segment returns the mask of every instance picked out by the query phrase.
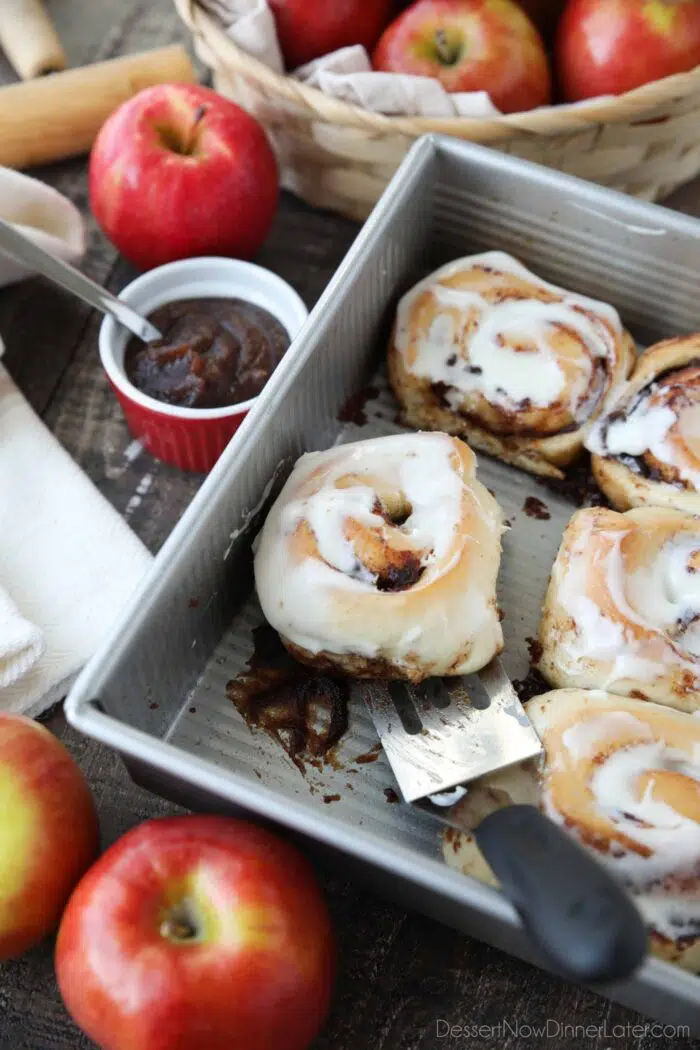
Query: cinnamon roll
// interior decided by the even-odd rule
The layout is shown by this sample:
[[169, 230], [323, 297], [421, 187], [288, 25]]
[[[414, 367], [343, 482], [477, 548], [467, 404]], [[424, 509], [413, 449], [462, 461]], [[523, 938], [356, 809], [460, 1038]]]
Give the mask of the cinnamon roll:
[[676, 507], [700, 514], [700, 334], [663, 341], [641, 354], [630, 379], [606, 412], [591, 429], [586, 439], [586, 446], [592, 453], [593, 472], [597, 482], [614, 507], [620, 510], [651, 504]]
[[600, 507], [578, 510], [568, 525], [552, 571], [540, 628], [541, 654], [539, 668], [551, 685], [606, 689], [611, 692], [653, 700], [690, 712], [700, 709], [700, 518], [672, 508], [648, 507], [620, 513]]
[[457, 434], [479, 449], [535, 474], [557, 478], [583, 448], [583, 426], [599, 415], [608, 397], [631, 371], [635, 356], [635, 344], [612, 307], [558, 287], [539, 278], [506, 253], [490, 252], [453, 261], [419, 283], [400, 300], [388, 356], [389, 379], [409, 425]]
[[299, 460], [267, 518], [259, 537], [254, 566], [257, 592], [264, 615], [296, 658], [317, 668], [364, 677], [403, 678], [418, 682], [432, 675], [460, 675], [482, 668], [502, 649], [503, 641], [495, 590], [501, 550], [502, 513], [495, 499], [476, 478], [476, 457], [466, 445], [449, 435], [418, 433], [364, 441], [305, 455]]
[[[473, 786], [461, 806], [486, 807], [532, 800], [533, 785], [537, 785], [540, 807], [552, 819], [563, 826], [617, 876], [632, 894], [649, 927], [651, 951], [694, 972], [700, 970], [700, 720], [653, 703], [615, 696], [604, 692], [565, 689], [534, 698], [525, 708], [544, 745], [544, 761], [538, 773], [521, 769], [510, 773], [510, 779], [487, 777]], [[446, 836], [442, 850], [449, 865], [493, 883], [495, 879], [471, 837], [452, 832]]]

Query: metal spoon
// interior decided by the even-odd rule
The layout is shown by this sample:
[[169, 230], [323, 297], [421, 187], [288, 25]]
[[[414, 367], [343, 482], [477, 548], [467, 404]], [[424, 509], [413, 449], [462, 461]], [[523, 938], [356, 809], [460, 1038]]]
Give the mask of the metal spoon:
[[5, 253], [24, 266], [46, 278], [105, 314], [109, 315], [143, 341], [148, 342], [162, 338], [159, 330], [130, 306], [120, 300], [72, 266], [47, 252], [11, 225], [0, 219], [0, 252]]

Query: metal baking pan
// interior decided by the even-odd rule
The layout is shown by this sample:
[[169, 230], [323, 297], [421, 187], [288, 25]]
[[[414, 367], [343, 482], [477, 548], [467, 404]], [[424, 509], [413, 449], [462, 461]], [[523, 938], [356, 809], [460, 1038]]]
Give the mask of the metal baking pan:
[[[342, 858], [344, 869], [363, 876], [393, 899], [540, 965], [511, 908], [499, 893], [448, 868], [441, 859], [439, 834], [430, 817], [391, 801], [393, 780], [358, 692], [350, 702], [350, 723], [333, 766], [307, 767], [305, 777], [273, 738], [260, 731], [251, 731], [227, 697], [225, 684], [242, 669], [252, 649], [251, 630], [261, 618], [251, 594], [250, 548], [260, 517], [300, 453], [339, 441], [396, 431], [395, 407], [380, 371], [396, 299], [422, 274], [456, 256], [489, 249], [508, 250], [547, 279], [614, 304], [641, 344], [700, 328], [700, 222], [502, 154], [451, 139], [427, 137], [414, 146], [265, 391], [155, 561], [152, 569], [115, 631], [78, 680], [66, 703], [71, 724], [119, 751], [137, 782], [189, 806], [248, 811], [295, 830]], [[513, 678], [523, 678], [528, 666], [527, 637], [535, 635], [547, 577], [572, 504], [516, 470], [480, 456], [480, 478], [495, 491], [514, 527], [505, 540], [499, 602], [505, 611], [506, 667]], [[664, 1022], [700, 1030], [700, 979], [657, 960], [650, 960], [634, 980], [605, 989], [605, 994]], [[374, 376], [375, 393], [364, 409], [365, 424], [339, 422], [341, 407]], [[527, 517], [522, 508], [528, 496], [540, 497], [551, 513], [548, 522]]]

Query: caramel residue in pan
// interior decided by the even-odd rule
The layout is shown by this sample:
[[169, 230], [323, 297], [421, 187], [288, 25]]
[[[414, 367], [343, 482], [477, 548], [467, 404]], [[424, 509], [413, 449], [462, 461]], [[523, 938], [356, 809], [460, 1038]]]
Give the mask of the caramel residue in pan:
[[539, 639], [527, 636], [526, 641], [529, 653], [531, 665], [536, 666], [539, 662], [543, 654], [543, 647]]
[[555, 493], [580, 508], [594, 506], [610, 507], [611, 505], [597, 485], [592, 473], [590, 459], [586, 458], [566, 468], [566, 477], [562, 479], [544, 478], [539, 479], [540, 483]]
[[551, 516], [550, 512], [546, 504], [540, 498], [533, 496], [528, 496], [525, 500], [523, 507], [523, 511], [530, 517], [539, 520], [550, 520]]
[[535, 667], [531, 667], [524, 679], [520, 680], [514, 680], [513, 685], [521, 702], [525, 702], [536, 696], [546, 693], [550, 691], [550, 687], [544, 677]]
[[321, 760], [333, 763], [333, 749], [347, 730], [349, 685], [342, 680], [319, 674], [295, 661], [286, 650], [276, 632], [266, 624], [253, 631], [254, 651], [248, 662], [248, 669], [227, 684], [227, 695], [250, 726], [264, 730], [280, 743], [303, 775], [307, 763], [319, 767]]
[[370, 385], [351, 395], [341, 408], [337, 417], [339, 422], [349, 423], [353, 423], [360, 426], [365, 425], [367, 421], [367, 417], [365, 409], [368, 402], [377, 398], [379, 393], [378, 389]]
[[381, 744], [379, 743], [372, 747], [369, 751], [354, 758], [354, 763], [361, 765], [373, 763], [377, 760], [381, 752], [382, 748]]
[[537, 665], [542, 656], [543, 649], [539, 639], [527, 636], [526, 641], [529, 653], [531, 666], [525, 678], [521, 680], [514, 680], [513, 685], [521, 702], [525, 702], [550, 690], [550, 686], [538, 669]]

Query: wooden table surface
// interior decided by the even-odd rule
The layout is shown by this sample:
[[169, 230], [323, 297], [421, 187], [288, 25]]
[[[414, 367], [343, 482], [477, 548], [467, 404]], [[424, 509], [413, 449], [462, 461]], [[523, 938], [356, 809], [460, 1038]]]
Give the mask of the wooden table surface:
[[[442, 1046], [508, 1050], [523, 1047], [585, 1047], [594, 1050], [646, 1050], [670, 1045], [637, 1015], [424, 918], [381, 901], [366, 890], [327, 875], [325, 881], [340, 940], [340, 972], [332, 1017], [314, 1050], [431, 1050]], [[100, 367], [97, 351], [98, 316], [35, 280], [0, 292], [0, 332], [6, 344], [6, 364], [21, 388], [61, 442], [153, 552], [157, 551], [202, 481], [154, 462], [144, 452], [135, 459], [124, 455], [131, 439]], [[185, 38], [170, 0], [57, 0], [48, 3], [75, 66]], [[92, 1044], [79, 1033], [62, 1007], [53, 978], [51, 944], [47, 943], [16, 962], [0, 966], [0, 1050], [87, 1050]], [[314, 303], [355, 236], [358, 227], [331, 215], [315, 212], [287, 195], [259, 261], [292, 282], [309, 305]], [[174, 811], [174, 807], [133, 786], [115, 754], [69, 730], [59, 710], [48, 717], [48, 725], [66, 742], [88, 777], [98, 802], [105, 845], [145, 818]], [[90, 220], [85, 272], [117, 292], [133, 275]], [[66, 162], [36, 173], [73, 199], [87, 215], [85, 162]], [[678, 193], [673, 204], [687, 211], [700, 211], [700, 185]], [[591, 1025], [589, 1038], [567, 1034], [563, 1025]], [[132, 498], [145, 475], [153, 479], [145, 497]], [[462, 1037], [445, 1037], [445, 1024], [466, 1026]], [[0, 81], [12, 80], [11, 70], [0, 61]], [[700, 1042], [677, 1041], [673, 1045], [700, 1047]]]

